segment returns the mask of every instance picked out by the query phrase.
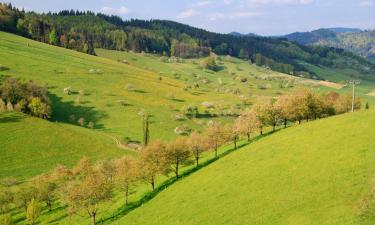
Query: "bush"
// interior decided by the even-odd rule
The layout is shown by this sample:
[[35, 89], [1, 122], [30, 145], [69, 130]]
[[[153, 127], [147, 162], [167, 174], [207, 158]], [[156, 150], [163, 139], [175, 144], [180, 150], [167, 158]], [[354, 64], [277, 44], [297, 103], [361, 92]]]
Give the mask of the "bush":
[[91, 121], [90, 121], [87, 126], [88, 128], [93, 129], [94, 127], [94, 123]]
[[0, 113], [3, 112], [7, 111], [6, 110], [6, 105], [4, 101], [0, 98]]
[[[8, 111], [14, 111], [14, 110], [40, 117], [45, 118], [49, 118], [50, 114], [50, 101], [46, 87], [39, 87], [33, 81], [23, 82], [17, 79], [9, 78], [0, 83], [0, 97], [6, 106]], [[39, 104], [44, 110], [44, 116], [39, 116], [41, 115], [34, 110], [36, 110], [35, 105], [30, 103], [37, 98]]]
[[185, 124], [180, 126], [179, 126], [175, 128], [174, 132], [179, 135], [188, 135], [190, 134], [192, 130], [186, 125]]
[[181, 111], [184, 115], [190, 119], [192, 118], [196, 118], [199, 114], [198, 107], [194, 105], [190, 105], [188, 106], [184, 106], [181, 110]]
[[30, 111], [31, 115], [45, 119], [51, 118], [50, 117], [51, 113], [50, 106], [42, 102], [40, 98], [38, 97], [33, 97], [30, 102], [28, 106], [28, 107]]
[[72, 94], [71, 87], [66, 87], [67, 88], [64, 88], [63, 92], [65, 93], [63, 94], [70, 95]]
[[77, 122], [80, 126], [84, 126], [85, 124], [85, 120], [82, 116], [81, 118], [79, 118]]

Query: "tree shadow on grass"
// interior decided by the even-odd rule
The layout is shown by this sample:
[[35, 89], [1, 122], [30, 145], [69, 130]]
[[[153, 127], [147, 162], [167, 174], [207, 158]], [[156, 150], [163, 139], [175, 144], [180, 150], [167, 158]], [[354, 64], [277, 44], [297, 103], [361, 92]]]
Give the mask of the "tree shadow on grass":
[[62, 101], [62, 98], [50, 93], [50, 97], [52, 105], [53, 114], [51, 120], [55, 120], [61, 122], [77, 125], [78, 118], [84, 118], [87, 124], [90, 121], [94, 123], [94, 129], [105, 129], [104, 125], [99, 123], [100, 120], [109, 117], [104, 111], [99, 111], [92, 107], [80, 105], [75, 104], [73, 101]]
[[180, 181], [198, 171], [208, 166], [214, 162], [228, 155], [233, 152], [237, 151], [244, 147], [253, 143], [261, 139], [277, 132], [282, 129], [277, 129], [279, 130], [269, 132], [269, 133], [258, 136], [252, 139], [248, 142], [237, 145], [237, 149], [232, 148], [222, 153], [217, 156], [202, 162], [199, 166], [188, 169], [182, 173], [178, 179], [174, 177], [168, 179], [162, 183], [162, 184], [155, 188], [155, 191], [147, 193], [141, 197], [138, 201], [132, 202], [125, 206], [119, 208], [114, 212], [112, 216], [105, 218], [99, 219], [99, 224], [110, 224], [115, 221], [125, 216], [132, 211], [138, 208], [144, 204], [148, 202], [154, 198], [160, 193], [165, 190], [170, 186], [179, 181]]
[[12, 123], [20, 121], [23, 117], [22, 115], [18, 114], [5, 114], [0, 116], [0, 124], [3, 123]]

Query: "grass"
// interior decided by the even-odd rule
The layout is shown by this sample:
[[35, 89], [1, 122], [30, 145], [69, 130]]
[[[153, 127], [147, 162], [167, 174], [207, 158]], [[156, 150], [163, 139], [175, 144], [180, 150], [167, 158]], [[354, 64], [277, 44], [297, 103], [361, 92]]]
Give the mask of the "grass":
[[[254, 102], [265, 100], [264, 96], [274, 96], [294, 90], [297, 87], [280, 89], [279, 85], [280, 79], [284, 79], [284, 75], [251, 65], [247, 62], [233, 58], [228, 60], [224, 57], [219, 61], [226, 68], [218, 73], [202, 70], [199, 66], [200, 60], [187, 60], [183, 63], [163, 63], [158, 56], [104, 50], [98, 49], [97, 52], [100, 57], [96, 57], [65, 49], [37, 42], [4, 32], [0, 32], [0, 63], [2, 67], [0, 79], [8, 76], [29, 80], [33, 80], [39, 84], [48, 86], [52, 102], [53, 116], [50, 121], [59, 122], [60, 131], [51, 124], [45, 127], [51, 127], [51, 132], [46, 128], [43, 135], [27, 135], [26, 128], [25, 121], [35, 121], [30, 118], [21, 120], [18, 124], [18, 132], [14, 130], [12, 123], [2, 124], [1, 137], [13, 136], [6, 140], [6, 150], [0, 150], [6, 152], [6, 161], [15, 163], [2, 164], [0, 168], [0, 178], [7, 176], [15, 176], [25, 178], [52, 167], [57, 163], [65, 163], [71, 166], [83, 153], [69, 154], [81, 151], [78, 137], [72, 136], [60, 141], [59, 135], [65, 131], [65, 124], [77, 125], [78, 118], [83, 117], [88, 122], [94, 122], [95, 132], [91, 132], [87, 136], [98, 137], [94, 144], [104, 146], [114, 152], [115, 147], [108, 144], [111, 140], [108, 135], [115, 137], [121, 141], [130, 140], [137, 142], [141, 141], [142, 122], [138, 112], [145, 111], [152, 115], [150, 129], [152, 139], [172, 140], [177, 136], [174, 132], [175, 127], [187, 124], [191, 129], [202, 130], [209, 120], [217, 120], [225, 122], [233, 121], [234, 117], [228, 116], [223, 116], [212, 118], [204, 114], [203, 102], [210, 102], [220, 105], [222, 111], [243, 108]], [[179, 121], [175, 119], [181, 108], [192, 104], [197, 105], [203, 116], [195, 119]], [[25, 154], [34, 165], [28, 168], [29, 164], [21, 167], [17, 154]], [[92, 153], [87, 155], [99, 158], [106, 155], [100, 151], [92, 148]], [[198, 82], [200, 89], [183, 90], [185, 86]], [[44, 157], [35, 153], [49, 151], [47, 160], [39, 161]], [[246, 77], [249, 81], [244, 83], [233, 78], [237, 76]], [[270, 88], [261, 90], [257, 87], [261, 84], [271, 84]], [[44, 150], [52, 147], [46, 140], [59, 140], [54, 142], [54, 150]], [[73, 95], [64, 94], [64, 88], [71, 87]], [[130, 65], [117, 61], [127, 59]], [[239, 95], [231, 92], [236, 89], [240, 89]], [[244, 97], [251, 100], [243, 104]], [[29, 148], [22, 143], [31, 143]], [[133, 90], [127, 90], [129, 86], [133, 86]], [[221, 92], [215, 91], [220, 86]], [[174, 98], [167, 97], [172, 93]], [[36, 120], [34, 127], [39, 126]], [[79, 90], [83, 90], [83, 94], [79, 94]], [[61, 154], [66, 150], [67, 154]], [[75, 119], [71, 120], [73, 114]]]
[[374, 111], [357, 113], [345, 115], [313, 122], [276, 133], [240, 150], [196, 173], [168, 188], [148, 203], [130, 213], [114, 224], [156, 224], [160, 225], [181, 224], [187, 225], [200, 224], [212, 225], [227, 224], [310, 224], [373, 224], [375, 220], [374, 216], [363, 219], [360, 215], [360, 208], [373, 183], [375, 165], [374, 161], [375, 145], [373, 138], [375, 118]]
[[118, 157], [131, 152], [116, 147], [111, 139], [98, 132], [76, 126], [68, 125], [60, 123], [54, 123], [31, 117], [18, 113], [6, 113], [0, 115], [0, 135], [1, 150], [0, 165], [0, 177], [16, 177], [21, 179], [31, 177], [47, 171], [51, 169], [57, 164], [63, 164], [67, 166], [73, 166], [78, 160], [84, 156], [92, 157], [94, 160], [101, 159], [108, 159]]

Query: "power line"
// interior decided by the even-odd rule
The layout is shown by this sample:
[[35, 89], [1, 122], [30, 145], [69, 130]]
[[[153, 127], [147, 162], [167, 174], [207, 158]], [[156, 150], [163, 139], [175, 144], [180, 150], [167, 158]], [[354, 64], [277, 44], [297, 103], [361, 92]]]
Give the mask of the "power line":
[[360, 84], [362, 82], [359, 80], [349, 80], [348, 83], [352, 85], [353, 90], [352, 95], [352, 112], [354, 112], [355, 98], [355, 86]]

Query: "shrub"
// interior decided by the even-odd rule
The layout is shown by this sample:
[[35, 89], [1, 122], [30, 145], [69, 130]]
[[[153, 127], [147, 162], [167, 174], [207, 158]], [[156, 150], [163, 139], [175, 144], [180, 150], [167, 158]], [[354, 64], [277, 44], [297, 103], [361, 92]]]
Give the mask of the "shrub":
[[10, 213], [6, 214], [0, 215], [0, 224], [3, 225], [11, 225], [13, 224], [12, 217]]
[[85, 124], [85, 120], [82, 116], [81, 118], [79, 118], [77, 122], [80, 126], [84, 126]]
[[4, 101], [0, 98], [0, 113], [3, 112], [7, 111], [6, 110], [6, 105]]
[[198, 116], [199, 114], [198, 107], [194, 105], [190, 105], [188, 106], [184, 106], [181, 110], [182, 113], [190, 119]]
[[72, 94], [71, 87], [67, 87], [63, 89], [64, 94], [69, 95], [71, 95]]
[[76, 120], [76, 118], [74, 114], [71, 114], [69, 117], [69, 121], [72, 123], [74, 123]]
[[166, 97], [171, 100], [174, 100], [175, 99], [175, 95], [172, 93], [168, 93]]
[[10, 187], [16, 185], [18, 183], [17, 179], [11, 177], [8, 177], [4, 178], [0, 180], [0, 184], [5, 187]]
[[90, 121], [87, 126], [88, 128], [93, 129], [94, 127], [94, 123], [91, 121]]
[[131, 84], [127, 84], [125, 88], [126, 90], [131, 91], [135, 91], [136, 90], [135, 86]]
[[191, 133], [191, 129], [186, 125], [185, 124], [180, 126], [179, 126], [175, 128], [174, 132], [179, 135], [189, 135]]
[[28, 107], [30, 111], [31, 115], [45, 119], [50, 118], [51, 114], [50, 106], [42, 102], [40, 98], [38, 97], [34, 97], [36, 98], [32, 98], [28, 106]]
[[48, 96], [47, 89], [46, 87], [41, 87], [37, 86], [34, 82], [30, 81], [26, 82], [23, 82], [17, 79], [12, 78], [8, 78], [0, 83], [0, 96], [6, 104], [8, 111], [13, 111], [15, 106], [19, 103], [17, 109], [25, 113], [29, 113], [32, 111], [24, 105], [28, 106], [32, 98], [37, 97], [45, 104], [49, 106], [50, 104], [50, 100]]
[[14, 110], [13, 106], [11, 102], [8, 102], [6, 106], [7, 107], [7, 111], [12, 112]]

